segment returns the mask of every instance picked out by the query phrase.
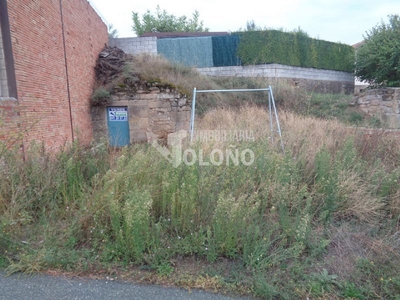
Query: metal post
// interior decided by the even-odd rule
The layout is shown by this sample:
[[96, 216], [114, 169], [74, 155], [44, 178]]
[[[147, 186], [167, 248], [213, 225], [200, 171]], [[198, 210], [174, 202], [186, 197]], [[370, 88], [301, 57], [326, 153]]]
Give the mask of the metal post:
[[190, 142], [192, 142], [193, 138], [194, 130], [195, 112], [196, 94], [196, 88], [195, 86], [193, 90], [192, 107], [191, 115], [190, 128]]
[[284, 151], [284, 146], [282, 138], [281, 130], [278, 116], [276, 108], [275, 103], [271, 86], [269, 86], [272, 100], [272, 102], [274, 110], [275, 117], [277, 125], [279, 135], [281, 143], [282, 150]]
[[271, 140], [273, 143], [274, 136], [273, 138], [274, 134], [273, 125], [272, 115], [271, 98], [271, 91], [272, 93], [271, 89], [269, 89], [268, 94], [269, 110], [270, 126], [271, 136]]

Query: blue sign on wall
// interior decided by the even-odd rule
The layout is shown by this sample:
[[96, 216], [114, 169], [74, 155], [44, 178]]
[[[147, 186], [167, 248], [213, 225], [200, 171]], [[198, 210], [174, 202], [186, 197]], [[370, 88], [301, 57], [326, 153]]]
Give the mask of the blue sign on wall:
[[127, 108], [125, 107], [109, 107], [109, 112], [108, 110], [109, 117], [109, 121], [128, 121]]
[[127, 107], [107, 107], [107, 118], [109, 141], [111, 146], [118, 147], [122, 147], [130, 144], [130, 140], [129, 126], [128, 117], [128, 112]]

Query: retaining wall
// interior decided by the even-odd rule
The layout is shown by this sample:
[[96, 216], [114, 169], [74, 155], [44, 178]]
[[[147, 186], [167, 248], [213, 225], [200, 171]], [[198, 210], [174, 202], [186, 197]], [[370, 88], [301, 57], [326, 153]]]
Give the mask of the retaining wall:
[[243, 66], [218, 67], [198, 68], [197, 69], [201, 74], [209, 76], [234, 77], [261, 77], [277, 79], [284, 79], [295, 86], [318, 92], [342, 93], [351, 94], [354, 90], [354, 76], [350, 73], [339, 71], [314, 69], [310, 68], [304, 68], [288, 66], [277, 64], [264, 64], [266, 65]]
[[400, 88], [382, 88], [380, 89], [367, 89], [360, 93], [356, 94], [354, 98], [356, 104], [357, 103], [364, 112], [371, 116], [375, 116], [385, 123], [389, 128], [393, 128], [400, 129]]

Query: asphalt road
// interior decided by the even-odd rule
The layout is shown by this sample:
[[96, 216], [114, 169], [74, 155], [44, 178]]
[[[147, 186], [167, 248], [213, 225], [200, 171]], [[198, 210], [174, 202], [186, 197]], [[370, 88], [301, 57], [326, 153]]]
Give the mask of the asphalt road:
[[179, 300], [220, 300], [245, 299], [249, 300], [249, 298], [234, 298], [210, 293], [198, 290], [189, 291], [182, 289], [150, 285], [135, 284], [115, 281], [84, 279], [68, 278], [61, 276], [37, 275], [30, 276], [22, 274], [16, 274], [6, 277], [4, 273], [0, 272], [0, 300], [40, 300], [85, 299], [91, 300], [114, 299], [132, 299], [139, 300], [143, 299], [160, 300], [170, 299]]

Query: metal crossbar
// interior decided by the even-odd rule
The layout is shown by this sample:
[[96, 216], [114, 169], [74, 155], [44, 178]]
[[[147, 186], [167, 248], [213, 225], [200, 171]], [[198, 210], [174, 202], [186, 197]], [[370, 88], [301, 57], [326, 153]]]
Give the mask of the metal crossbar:
[[274, 111], [275, 121], [276, 119], [277, 131], [279, 134], [282, 149], [284, 152], [284, 147], [280, 125], [276, 107], [272, 89], [271, 85], [267, 88], [251, 89], [237, 89], [215, 90], [197, 90], [196, 87], [193, 90], [192, 109], [191, 113], [190, 128], [190, 139], [192, 143], [194, 132], [195, 115], [196, 103], [196, 93], [213, 93], [236, 92], [251, 92], [264, 91], [268, 92], [268, 102], [270, 121], [271, 138], [273, 141], [273, 133], [274, 129], [273, 125], [272, 110]]

